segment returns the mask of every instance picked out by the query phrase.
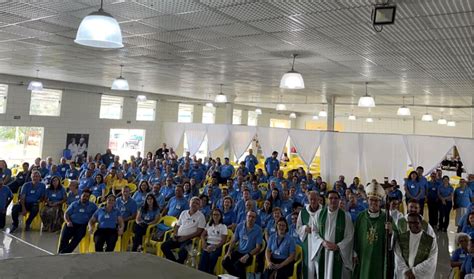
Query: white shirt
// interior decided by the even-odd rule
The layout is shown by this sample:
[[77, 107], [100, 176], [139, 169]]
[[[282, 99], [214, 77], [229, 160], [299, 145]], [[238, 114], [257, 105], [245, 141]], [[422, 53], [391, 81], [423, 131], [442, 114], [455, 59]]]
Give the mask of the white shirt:
[[203, 214], [199, 211], [196, 212], [192, 215], [190, 215], [189, 210], [185, 210], [180, 214], [177, 225], [179, 226], [177, 234], [177, 236], [187, 236], [195, 233], [198, 229], [199, 228], [205, 228], [206, 224], [205, 218]]
[[415, 258], [417, 254], [419, 243], [423, 232], [422, 229], [419, 233], [415, 234], [410, 231], [409, 246], [409, 257], [408, 264], [409, 262], [409, 266], [411, 269], [414, 265]]
[[217, 226], [214, 224], [210, 226], [208, 225], [206, 226], [207, 236], [207, 243], [212, 245], [216, 245], [220, 243], [222, 240], [222, 235], [227, 235], [227, 229], [226, 225], [222, 224], [218, 224]]

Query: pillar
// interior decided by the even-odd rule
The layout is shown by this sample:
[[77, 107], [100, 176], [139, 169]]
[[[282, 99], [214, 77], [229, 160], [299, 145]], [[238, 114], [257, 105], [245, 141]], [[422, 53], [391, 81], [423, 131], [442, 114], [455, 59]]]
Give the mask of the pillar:
[[327, 107], [328, 105], [327, 112], [328, 112], [327, 119], [327, 130], [330, 131], [334, 131], [335, 119], [335, 108], [336, 96], [327, 96], [327, 100], [328, 102]]

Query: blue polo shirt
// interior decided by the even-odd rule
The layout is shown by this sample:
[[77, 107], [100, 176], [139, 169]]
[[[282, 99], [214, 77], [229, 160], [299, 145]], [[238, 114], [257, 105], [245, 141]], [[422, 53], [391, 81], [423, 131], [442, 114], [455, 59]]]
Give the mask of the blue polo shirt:
[[188, 176], [189, 178], [193, 178], [195, 179], [197, 183], [201, 183], [204, 179], [205, 177], [205, 173], [203, 169], [198, 167], [199, 168], [194, 168], [194, 167], [189, 171]]
[[273, 215], [271, 219], [269, 219], [269, 220], [265, 228], [265, 229], [268, 233], [269, 236], [271, 236], [276, 233], [276, 228], [275, 221], [273, 217]]
[[152, 192], [155, 197], [156, 200], [160, 209], [160, 210], [164, 209], [165, 205], [165, 200], [163, 196], [158, 192]]
[[347, 212], [350, 214], [352, 222], [355, 223], [356, 220], [360, 212], [364, 211], [366, 208], [358, 204], [356, 207], [352, 208], [348, 208]]
[[58, 173], [59, 173], [61, 178], [64, 179], [66, 175], [67, 170], [71, 169], [69, 164], [60, 164], [62, 165], [58, 165]]
[[9, 187], [5, 186], [1, 186], [3, 187], [0, 187], [0, 212], [4, 212], [5, 211], [7, 207], [7, 203], [8, 199], [12, 199], [13, 197], [13, 195]]
[[92, 191], [92, 195], [96, 196], [97, 197], [101, 197], [102, 195], [102, 191], [106, 189], [106, 187], [105, 183], [100, 183], [102, 184], [96, 184], [89, 189]]
[[306, 194], [300, 191], [301, 192], [297, 192], [294, 197], [294, 201], [299, 203], [303, 205], [304, 205], [308, 203], [308, 199]]
[[79, 171], [76, 169], [68, 169], [65, 174], [65, 178], [67, 178], [73, 180], [77, 180], [79, 177]]
[[268, 157], [265, 161], [265, 169], [267, 173], [268, 176], [273, 176], [274, 171], [279, 169], [280, 163], [279, 165], [279, 161], [275, 158], [275, 159], [272, 157]]
[[158, 183], [162, 183], [163, 179], [164, 178], [160, 175], [158, 178], [155, 174], [153, 177], [150, 177], [149, 181], [151, 185], [154, 185]]
[[298, 232], [296, 228], [296, 224], [291, 224], [289, 229], [289, 233], [292, 237], [294, 240], [296, 245], [298, 245], [302, 246], [303, 244], [299, 236]]
[[454, 205], [458, 208], [467, 208], [471, 203], [471, 199], [473, 196], [473, 194], [471, 190], [467, 187], [464, 189], [460, 188], [455, 189], [454, 194]]
[[143, 206], [145, 202], [146, 196], [149, 193], [145, 192], [137, 191], [137, 193], [136, 191], [132, 197], [133, 201], [134, 199], [136, 203], [138, 207], [139, 207]]
[[143, 211], [143, 209], [140, 209], [141, 213], [141, 219], [147, 224], [148, 224], [154, 221], [156, 217], [160, 215], [160, 211], [158, 207], [156, 210], [149, 210], [146, 212]]
[[46, 189], [46, 196], [48, 201], [53, 202], [57, 202], [61, 201], [66, 197], [66, 193], [65, 189], [61, 187], [60, 189], [55, 191], [56, 190], [50, 189], [51, 188]]
[[94, 178], [91, 177], [87, 178], [83, 177], [79, 182], [79, 190], [83, 191], [85, 189], [90, 189], [94, 184], [95, 183]]
[[472, 182], [468, 182], [468, 186], [474, 194], [474, 181], [470, 181]]
[[453, 187], [450, 185], [446, 187], [444, 186], [440, 186], [438, 191], [440, 196], [444, 198], [445, 198], [451, 195], [454, 191]]
[[255, 167], [258, 163], [257, 157], [252, 154], [253, 155], [247, 155], [244, 160], [245, 162], [245, 166], [248, 170], [251, 173], [255, 173]]
[[263, 236], [261, 227], [255, 224], [252, 229], [246, 228], [246, 222], [241, 222], [237, 227], [234, 236], [235, 240], [239, 242], [238, 247], [238, 252], [242, 254], [248, 254], [251, 250], [255, 249], [257, 244], [262, 244], [263, 240]]
[[223, 213], [223, 224], [225, 224], [227, 226], [231, 225], [235, 223], [236, 223], [236, 215], [235, 213], [232, 209], [228, 211]]
[[234, 172], [234, 168], [233, 166], [229, 164], [230, 165], [222, 165], [220, 168], [220, 173], [222, 178], [229, 178], [231, 177], [233, 172]]
[[136, 181], [141, 181], [143, 180], [148, 181], [151, 176], [148, 172], [144, 174], [141, 171], [136, 178]]
[[262, 227], [265, 228], [270, 220], [273, 219], [272, 214], [272, 212], [267, 213], [262, 210], [259, 210], [258, 213], [259, 219], [260, 217]]
[[160, 194], [166, 199], [164, 200], [169, 200], [171, 198], [175, 195], [175, 187], [174, 185], [169, 187], [170, 186], [163, 185], [160, 190]]
[[285, 218], [288, 214], [291, 214], [292, 210], [293, 200], [289, 199], [287, 200], [281, 200], [280, 205], [281, 210], [282, 208], [282, 213]]
[[28, 182], [23, 185], [20, 195], [25, 197], [25, 202], [28, 203], [38, 203], [41, 199], [45, 197], [46, 187], [44, 183], [41, 182], [37, 183], [34, 187], [32, 182]]
[[278, 239], [278, 235], [276, 233], [272, 235], [271, 235], [268, 241], [268, 248], [270, 251], [273, 258], [278, 259], [284, 259], [289, 258], [290, 254], [295, 253], [296, 249], [296, 247], [295, 240], [287, 233], [281, 241]]
[[474, 260], [472, 255], [468, 254], [465, 259], [460, 269], [462, 273], [466, 274], [470, 274], [474, 273]]
[[258, 189], [256, 190], [250, 189], [251, 197], [252, 200], [257, 200], [255, 201], [262, 199], [262, 194], [260, 190]]
[[81, 195], [80, 191], [78, 191], [77, 195], [75, 195], [71, 192], [70, 191], [67, 195], [67, 199], [66, 202], [69, 206], [70, 205], [75, 201], [78, 201], [80, 199], [80, 195]]
[[456, 262], [464, 262], [465, 259], [469, 253], [466, 251], [461, 247], [459, 248], [457, 248], [453, 253], [451, 257], [451, 261]]
[[116, 208], [112, 208], [110, 212], [106, 210], [105, 206], [104, 208], [101, 208], [97, 209], [93, 216], [97, 220], [99, 229], [113, 229], [117, 228], [118, 220], [119, 215], [120, 217], [120, 212]]
[[429, 201], [436, 201], [438, 198], [438, 190], [441, 185], [439, 182], [440, 181], [431, 181], [427, 183], [427, 197]]
[[131, 198], [128, 199], [127, 202], [124, 201], [122, 197], [121, 197], [116, 200], [116, 204], [115, 207], [120, 211], [121, 215], [123, 218], [127, 218], [133, 215], [137, 212], [137, 205], [135, 201]]
[[423, 183], [410, 180], [405, 181], [405, 185], [408, 191], [413, 198], [416, 198], [421, 192], [420, 198], [424, 198], [424, 192], [425, 188]]
[[89, 202], [89, 201], [84, 204], [82, 204], [80, 200], [76, 201], [75, 201], [70, 205], [66, 211], [66, 213], [74, 224], [81, 224], [79, 225], [87, 224], [90, 219], [93, 215], [97, 209], [97, 206], [93, 203]]
[[177, 218], [179, 217], [182, 211], [190, 209], [189, 208], [189, 203], [184, 197], [180, 199], [175, 198], [177, 197], [173, 197], [169, 200], [168, 207], [168, 211], [167, 215], [169, 216], [173, 216]]

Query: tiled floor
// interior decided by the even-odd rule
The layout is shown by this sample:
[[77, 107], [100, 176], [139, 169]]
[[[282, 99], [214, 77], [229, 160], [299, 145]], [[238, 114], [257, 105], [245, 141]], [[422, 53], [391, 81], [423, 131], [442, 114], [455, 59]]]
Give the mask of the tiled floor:
[[[51, 254], [55, 253], [57, 249], [57, 242], [59, 235], [58, 233], [41, 233], [37, 231], [24, 232], [22, 229], [18, 229], [13, 235], [6, 233], [10, 230], [6, 228], [6, 232], [0, 230], [0, 239], [2, 240], [0, 244], [0, 260], [5, 259], [19, 257], [32, 257]], [[436, 279], [444, 279], [448, 277], [450, 271], [449, 260], [449, 252], [454, 250], [454, 243], [455, 231], [454, 222], [452, 221], [447, 233], [442, 232], [437, 234], [437, 239], [439, 248], [437, 270], [436, 275]], [[7, 227], [8, 227], [10, 222], [9, 221]]]

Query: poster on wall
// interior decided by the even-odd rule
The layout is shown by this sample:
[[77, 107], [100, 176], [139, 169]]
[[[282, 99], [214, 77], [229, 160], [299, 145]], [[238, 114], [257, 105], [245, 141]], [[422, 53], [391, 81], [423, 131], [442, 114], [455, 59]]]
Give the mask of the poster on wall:
[[64, 155], [68, 160], [73, 160], [77, 162], [81, 162], [85, 160], [87, 158], [87, 154], [89, 141], [89, 134], [69, 134], [68, 132], [66, 142], [66, 151]]

